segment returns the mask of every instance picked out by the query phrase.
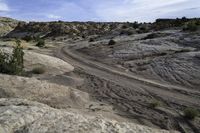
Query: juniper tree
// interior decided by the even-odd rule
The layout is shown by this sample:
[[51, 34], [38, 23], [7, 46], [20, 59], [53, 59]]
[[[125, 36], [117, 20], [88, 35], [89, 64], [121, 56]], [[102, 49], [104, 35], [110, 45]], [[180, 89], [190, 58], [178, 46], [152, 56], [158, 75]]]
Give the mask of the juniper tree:
[[12, 74], [21, 75], [23, 71], [24, 66], [23, 63], [24, 65], [23, 58], [24, 54], [23, 49], [21, 46], [21, 44], [19, 40], [15, 42], [17, 43], [16, 48], [15, 46], [12, 52], [12, 55], [9, 54], [4, 52], [0, 51], [0, 71], [1, 73]]

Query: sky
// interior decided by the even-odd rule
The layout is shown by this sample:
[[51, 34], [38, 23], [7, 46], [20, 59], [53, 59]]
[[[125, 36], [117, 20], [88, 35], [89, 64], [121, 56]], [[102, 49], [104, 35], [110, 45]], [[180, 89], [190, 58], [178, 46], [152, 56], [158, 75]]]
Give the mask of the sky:
[[135, 21], [144, 22], [152, 22], [156, 20], [154, 19], [161, 18], [175, 18], [179, 17], [180, 18], [184, 16], [189, 18], [194, 17], [200, 17], [200, 0], [0, 0], [0, 16], [4, 16], [26, 21], [52, 21], [56, 20], [71, 21], [105, 21], [103, 22], [112, 21], [127, 22], [127, 21], [131, 22]]

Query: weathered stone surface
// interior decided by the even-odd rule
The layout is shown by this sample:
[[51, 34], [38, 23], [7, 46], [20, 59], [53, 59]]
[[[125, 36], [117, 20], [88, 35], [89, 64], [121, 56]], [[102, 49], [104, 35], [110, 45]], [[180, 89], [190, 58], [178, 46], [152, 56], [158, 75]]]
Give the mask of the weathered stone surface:
[[0, 74], [0, 98], [19, 98], [31, 100], [36, 101], [47, 104], [53, 107], [60, 108], [77, 107], [83, 107], [89, 100], [89, 95], [86, 93], [75, 89], [71, 87], [63, 86], [46, 82], [46, 81], [37, 80], [36, 78], [27, 78], [23, 77], [6, 75]]
[[[70, 112], [70, 111], [54, 109], [46, 105], [35, 102], [19, 99], [0, 99], [0, 132], [3, 133], [171, 133], [169, 131], [153, 129], [151, 128], [138, 125], [129, 123], [122, 123], [112, 120], [106, 119], [102, 117], [98, 116], [89, 116], [81, 114]], [[176, 132], [171, 132], [172, 133]]]
[[26, 51], [25, 52], [25, 57], [24, 55], [25, 64], [26, 68], [30, 70], [34, 68], [34, 67], [43, 66], [47, 71], [47, 73], [52, 74], [56, 73], [57, 74], [61, 74], [67, 72], [73, 71], [74, 69], [74, 67], [68, 63], [63, 61], [63, 60], [50, 56], [42, 54]]
[[[37, 53], [24, 50], [24, 65], [26, 70], [29, 71], [30, 71], [35, 68], [40, 67], [44, 68], [46, 74], [56, 75], [61, 74], [68, 72], [70, 72], [74, 70], [74, 67], [68, 63], [58, 58], [47, 55]], [[0, 47], [0, 51], [1, 50], [4, 52], [11, 54], [12, 52], [12, 48], [2, 47]]]

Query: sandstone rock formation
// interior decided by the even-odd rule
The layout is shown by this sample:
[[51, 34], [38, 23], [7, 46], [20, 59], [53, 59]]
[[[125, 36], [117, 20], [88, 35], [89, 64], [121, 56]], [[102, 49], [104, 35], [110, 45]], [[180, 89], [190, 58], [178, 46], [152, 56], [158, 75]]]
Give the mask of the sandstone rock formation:
[[52, 84], [45, 81], [41, 81], [36, 79], [37, 78], [27, 78], [15, 76], [4, 75], [0, 74], [0, 98], [19, 98], [31, 100], [36, 101], [47, 104], [53, 107], [58, 108], [80, 107], [84, 107], [84, 105], [89, 101], [89, 97], [88, 94], [72, 88], [73, 87], [68, 87], [55, 84]]
[[[46, 105], [35, 102], [19, 99], [0, 99], [0, 132], [3, 133], [103, 133], [107, 133], [105, 132], [112, 133], [166, 133], [170, 133], [169, 131], [153, 129], [148, 127], [144, 127], [142, 126], [129, 123], [122, 123], [97, 116], [89, 116], [71, 112], [70, 111], [54, 109]], [[176, 133], [172, 131], [171, 133]]]
[[63, 61], [63, 60], [50, 56], [42, 54], [26, 51], [25, 52], [25, 57], [24, 55], [25, 65], [26, 69], [31, 70], [35, 67], [41, 66], [45, 68], [47, 73], [52, 74], [56, 73], [57, 74], [61, 74], [66, 72], [70, 72], [74, 70], [74, 67], [66, 62]]
[[8, 33], [13, 30], [14, 30], [14, 28], [18, 25], [18, 21], [14, 19], [4, 17], [0, 17], [0, 36], [6, 35]]

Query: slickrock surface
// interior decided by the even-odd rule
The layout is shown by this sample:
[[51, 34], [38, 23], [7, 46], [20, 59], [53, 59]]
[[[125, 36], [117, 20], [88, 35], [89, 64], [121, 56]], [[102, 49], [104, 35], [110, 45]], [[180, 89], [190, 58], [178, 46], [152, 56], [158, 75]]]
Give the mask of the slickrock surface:
[[60, 74], [67, 72], [70, 72], [74, 70], [74, 67], [66, 62], [63, 61], [63, 60], [53, 57], [46, 55], [41, 54], [27, 51], [25, 51], [25, 57], [24, 55], [25, 64], [26, 68], [30, 70], [34, 68], [35, 67], [42, 66], [47, 70], [46, 72], [50, 74], [55, 74], [53, 73]]
[[55, 84], [52, 84], [45, 81], [41, 81], [36, 79], [37, 78], [27, 78], [15, 76], [4, 75], [0, 74], [0, 98], [19, 98], [31, 100], [36, 101], [47, 104], [53, 107], [59, 108], [78, 107], [76, 106], [81, 107], [85, 105], [89, 100], [89, 98], [88, 94], [78, 90], [74, 89], [71, 87], [63, 86]]
[[[68, 63], [58, 58], [57, 58], [47, 55], [37, 53], [24, 50], [24, 65], [26, 70], [28, 71], [32, 71], [32, 69], [39, 67], [41, 67], [45, 69], [45, 73], [47, 74], [51, 74], [55, 75], [62, 74], [68, 72], [70, 72], [74, 70], [74, 67]], [[0, 50], [1, 50], [7, 53], [11, 53], [12, 52], [12, 48], [7, 48], [3, 47], [3, 49], [1, 46]]]
[[[133, 124], [129, 123], [120, 123], [113, 120], [106, 119], [99, 116], [93, 117], [95, 116], [89, 116], [76, 113], [70, 112], [63, 110], [54, 109], [46, 105], [35, 102], [19, 99], [0, 99], [0, 132], [3, 133], [95, 133], [103, 133], [131, 133], [171, 133], [169, 131], [153, 129], [151, 128]], [[171, 132], [172, 133], [176, 132]]]

